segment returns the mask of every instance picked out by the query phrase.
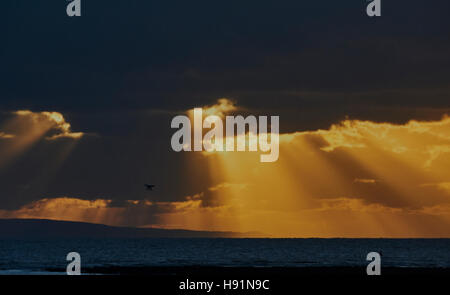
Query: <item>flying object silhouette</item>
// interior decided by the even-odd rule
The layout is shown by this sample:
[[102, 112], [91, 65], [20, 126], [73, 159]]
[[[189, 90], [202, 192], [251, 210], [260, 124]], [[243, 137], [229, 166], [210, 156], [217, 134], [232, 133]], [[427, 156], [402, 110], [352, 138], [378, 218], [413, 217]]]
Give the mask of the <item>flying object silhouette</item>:
[[146, 189], [152, 191], [155, 186], [156, 185], [150, 184], [145, 184]]

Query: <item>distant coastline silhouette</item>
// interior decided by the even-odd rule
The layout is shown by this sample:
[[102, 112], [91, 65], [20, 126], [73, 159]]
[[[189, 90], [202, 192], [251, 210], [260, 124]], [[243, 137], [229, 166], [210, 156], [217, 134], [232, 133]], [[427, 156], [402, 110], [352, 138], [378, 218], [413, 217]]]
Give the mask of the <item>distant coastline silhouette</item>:
[[142, 228], [126, 227], [120, 227], [81, 222], [63, 221], [40, 219], [0, 219], [0, 239], [25, 239], [48, 238], [166, 238], [195, 238], [199, 237], [210, 238], [220, 237], [226, 238], [241, 237], [243, 234], [232, 232], [196, 231], [177, 229]]

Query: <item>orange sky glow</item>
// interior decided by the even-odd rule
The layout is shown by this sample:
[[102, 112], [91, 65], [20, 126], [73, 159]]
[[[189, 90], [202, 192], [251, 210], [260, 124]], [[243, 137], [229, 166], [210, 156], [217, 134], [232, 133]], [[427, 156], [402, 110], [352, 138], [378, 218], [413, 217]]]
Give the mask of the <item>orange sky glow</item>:
[[[174, 202], [155, 202], [130, 198], [127, 207], [115, 207], [107, 197], [100, 197], [96, 200], [61, 196], [54, 198], [46, 196], [17, 210], [0, 210], [0, 218], [44, 218], [80, 221], [120, 225], [126, 216], [135, 215], [137, 219], [149, 209], [158, 209], [157, 222], [147, 225], [156, 227], [247, 232], [260, 232], [265, 236], [276, 237], [450, 237], [450, 116], [436, 121], [413, 121], [400, 125], [367, 121], [349, 120], [338, 122], [325, 130], [315, 130], [280, 134], [280, 146], [279, 159], [272, 163], [260, 163], [259, 158], [260, 152], [192, 152], [185, 164], [186, 178], [192, 177], [189, 172], [197, 161], [207, 161], [209, 169], [208, 189], [191, 196], [184, 196], [184, 201]], [[61, 161], [83, 134], [71, 131], [70, 125], [60, 113], [20, 111], [7, 128], [0, 128], [2, 140], [16, 140], [11, 149], [0, 154], [0, 165], [7, 165], [10, 159], [19, 156], [37, 140], [45, 136], [48, 141], [62, 137], [70, 139], [67, 150], [61, 153]], [[239, 108], [227, 99], [221, 99], [214, 105], [204, 107], [204, 114], [222, 117], [230, 112], [239, 113]], [[23, 131], [24, 117], [34, 122], [32, 127]], [[52, 134], [48, 136], [48, 130], [55, 130]], [[281, 116], [280, 125], [284, 122]]]

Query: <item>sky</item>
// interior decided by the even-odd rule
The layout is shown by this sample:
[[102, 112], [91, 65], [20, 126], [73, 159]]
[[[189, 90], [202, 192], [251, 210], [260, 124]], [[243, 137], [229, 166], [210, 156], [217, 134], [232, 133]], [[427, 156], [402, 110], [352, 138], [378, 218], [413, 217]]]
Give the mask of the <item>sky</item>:
[[[125, 226], [256, 232], [273, 237], [450, 237], [450, 38], [449, 2], [445, 1], [382, 1], [382, 17], [369, 18], [365, 13], [367, 1], [194, 1], [82, 1], [82, 16], [69, 18], [64, 11], [68, 2], [61, 0], [41, 1], [7, 0], [3, 5], [4, 16], [0, 20], [0, 218], [41, 218], [82, 221]], [[172, 135], [171, 120], [178, 115], [189, 114], [196, 106], [219, 116], [231, 115], [280, 116], [280, 153], [277, 162], [261, 163], [256, 152], [174, 152], [170, 145]], [[156, 184], [154, 191], [145, 190], [144, 183]]]

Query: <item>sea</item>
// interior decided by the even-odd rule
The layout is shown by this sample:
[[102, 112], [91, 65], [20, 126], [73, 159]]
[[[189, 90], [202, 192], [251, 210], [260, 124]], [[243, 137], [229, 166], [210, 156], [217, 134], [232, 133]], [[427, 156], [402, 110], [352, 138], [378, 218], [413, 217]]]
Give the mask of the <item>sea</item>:
[[185, 238], [181, 239], [173, 238], [150, 238], [148, 239], [62, 239], [40, 240], [0, 240], [0, 275], [64, 274], [67, 264], [66, 257], [69, 252], [78, 252], [81, 257], [82, 269], [122, 267], [189, 267], [193, 266], [236, 267], [349, 267], [364, 266], [369, 263], [366, 259], [368, 252], [377, 252], [381, 254], [383, 267], [414, 268], [450, 268], [450, 239], [267, 239]]

